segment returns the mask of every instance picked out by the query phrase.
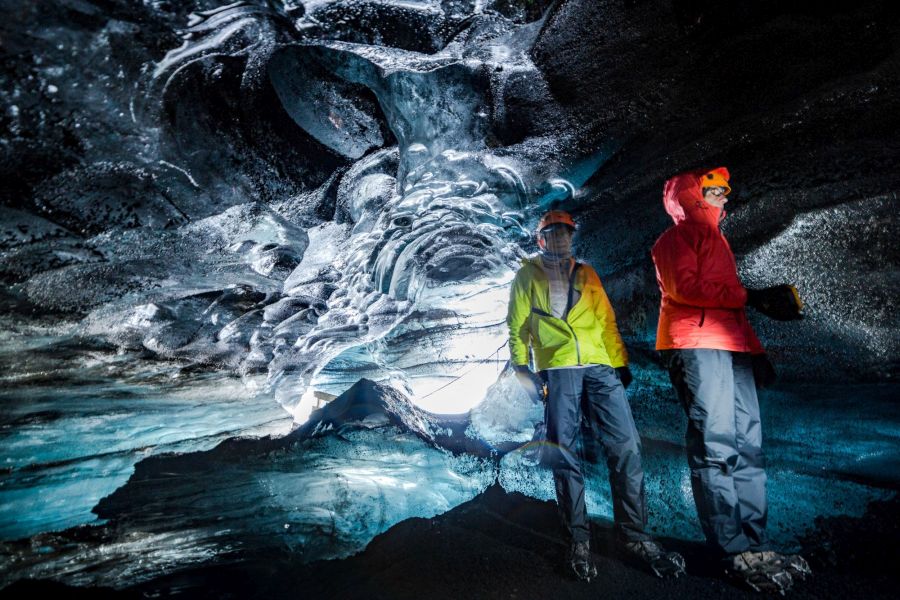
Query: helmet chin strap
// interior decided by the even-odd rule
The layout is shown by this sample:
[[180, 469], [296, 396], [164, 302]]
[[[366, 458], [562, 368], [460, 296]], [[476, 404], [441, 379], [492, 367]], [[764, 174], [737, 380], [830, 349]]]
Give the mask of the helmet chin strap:
[[545, 246], [541, 246], [541, 254], [544, 259], [548, 262], [553, 263], [560, 263], [568, 260], [572, 258], [572, 254], [571, 249], [560, 253], [556, 253], [548, 251]]

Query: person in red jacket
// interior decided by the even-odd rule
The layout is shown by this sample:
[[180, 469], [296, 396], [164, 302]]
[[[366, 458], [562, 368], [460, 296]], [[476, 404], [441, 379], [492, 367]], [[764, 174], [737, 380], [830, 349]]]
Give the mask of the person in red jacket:
[[688, 418], [686, 441], [693, 493], [702, 528], [709, 544], [722, 555], [726, 571], [749, 584], [753, 589], [782, 591], [790, 587], [794, 579], [805, 577], [810, 570], [800, 556], [784, 556], [770, 550], [765, 530], [767, 517], [766, 480], [759, 407], [754, 379], [753, 355], [765, 365], [764, 350], [745, 314], [748, 292], [738, 277], [734, 255], [719, 226], [730, 189], [727, 168], [684, 173], [667, 180], [664, 189], [664, 207], [676, 223], [661, 235], [651, 251], [662, 296], [656, 346], [661, 352]]

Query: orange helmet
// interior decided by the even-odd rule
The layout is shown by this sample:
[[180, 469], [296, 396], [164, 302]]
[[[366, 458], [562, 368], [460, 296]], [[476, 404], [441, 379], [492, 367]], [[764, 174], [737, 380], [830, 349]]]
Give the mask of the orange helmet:
[[713, 187], [721, 187], [725, 189], [725, 194], [730, 193], [731, 189], [728, 183], [730, 176], [729, 171], [724, 167], [719, 167], [701, 176], [700, 188]]
[[537, 227], [537, 232], [539, 233], [544, 229], [552, 225], [559, 224], [565, 224], [573, 229], [577, 228], [575, 221], [569, 213], [561, 210], [550, 210], [542, 216]]

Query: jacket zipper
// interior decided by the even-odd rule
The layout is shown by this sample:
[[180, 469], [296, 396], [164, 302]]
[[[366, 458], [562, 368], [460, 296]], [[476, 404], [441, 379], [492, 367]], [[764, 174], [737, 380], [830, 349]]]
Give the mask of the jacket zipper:
[[568, 316], [573, 304], [574, 282], [578, 271], [581, 265], [578, 261], [575, 261], [568, 279], [567, 303], [563, 320], [571, 332], [576, 346], [576, 357], [578, 365], [581, 366], [580, 351], [580, 344], [574, 330], [568, 322]]
[[580, 352], [580, 347], [579, 342], [574, 330], [568, 322], [564, 320], [564, 322], [570, 330], [572, 334], [576, 347], [576, 354], [577, 362], [579, 366], [581, 365]]
[[701, 308], [701, 318], [699, 322], [698, 327], [702, 328], [705, 320], [705, 308]]

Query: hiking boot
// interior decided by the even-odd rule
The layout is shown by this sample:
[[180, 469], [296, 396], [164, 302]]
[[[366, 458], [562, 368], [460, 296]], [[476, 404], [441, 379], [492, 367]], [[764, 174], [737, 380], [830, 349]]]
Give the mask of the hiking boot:
[[654, 541], [646, 540], [620, 543], [620, 548], [628, 559], [650, 569], [659, 578], [676, 578], [686, 572], [686, 566], [684, 558], [678, 553], [665, 551], [661, 545]]
[[578, 579], [588, 582], [597, 575], [597, 569], [592, 559], [589, 542], [587, 541], [573, 542], [570, 552], [569, 564]]
[[777, 593], [783, 595], [792, 587], [794, 580], [784, 561], [778, 559], [781, 555], [771, 551], [760, 552], [747, 551], [728, 557], [725, 561], [725, 573], [733, 580], [744, 585], [757, 592]]
[[769, 555], [767, 558], [769, 562], [787, 571], [795, 582], [803, 581], [812, 574], [811, 568], [803, 557], [797, 554], [782, 554], [775, 552], [765, 552], [761, 554]]

